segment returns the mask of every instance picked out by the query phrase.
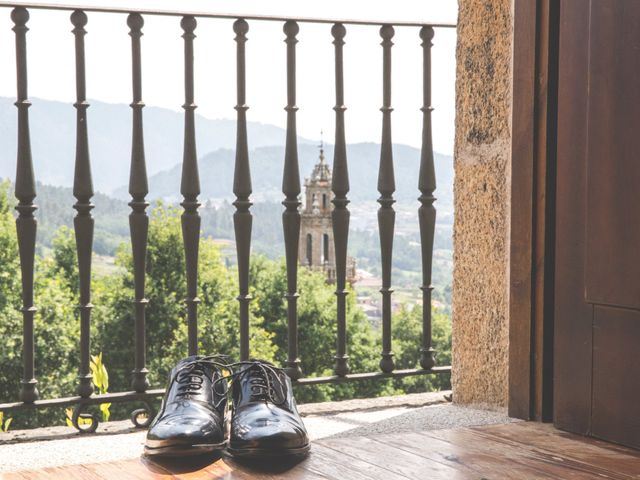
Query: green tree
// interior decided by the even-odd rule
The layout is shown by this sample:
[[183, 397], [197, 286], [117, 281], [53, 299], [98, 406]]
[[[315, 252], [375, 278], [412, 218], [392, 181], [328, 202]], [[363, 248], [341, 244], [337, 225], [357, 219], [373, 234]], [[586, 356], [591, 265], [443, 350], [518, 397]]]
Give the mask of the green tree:
[[[146, 311], [146, 338], [149, 378], [152, 385], [164, 385], [169, 371], [176, 362], [187, 355], [187, 331], [185, 299], [186, 295], [186, 281], [179, 209], [159, 205], [151, 211], [146, 270], [146, 295], [149, 301]], [[110, 371], [112, 391], [128, 389], [134, 356], [133, 330], [135, 322], [133, 306], [133, 267], [130, 249], [122, 245], [116, 258], [124, 273], [98, 279], [95, 290], [95, 303], [101, 305], [95, 309], [97, 337], [96, 349], [103, 351]], [[199, 254], [199, 354], [223, 353], [237, 359], [239, 352], [239, 329], [236, 274], [223, 265], [218, 247], [211, 239], [201, 239]], [[252, 313], [251, 340], [253, 355], [272, 359], [275, 352], [270, 335], [261, 327], [262, 319], [254, 309]]]
[[9, 200], [9, 194], [10, 184], [8, 181], [0, 182], [0, 264], [2, 267], [0, 271], [0, 312], [6, 311], [9, 306], [15, 306], [19, 298], [19, 264], [17, 242], [15, 231], [15, 225]]
[[60, 274], [66, 281], [71, 291], [77, 292], [79, 287], [79, 278], [78, 274], [76, 246], [74, 232], [69, 228], [65, 226], [61, 226], [55, 233], [53, 237], [52, 244], [53, 248], [51, 257], [52, 259], [50, 274], [54, 276]]
[[[78, 325], [75, 318], [73, 296], [64, 277], [56, 272], [53, 261], [37, 259], [35, 281], [35, 304], [37, 308], [34, 323], [36, 377], [41, 398], [46, 398], [73, 395], [77, 371]], [[0, 339], [0, 362], [2, 369], [0, 380], [0, 400], [7, 401], [17, 399], [23, 374], [22, 361], [22, 322], [20, 293], [21, 289], [17, 242], [13, 215], [9, 208], [8, 184], [4, 183], [0, 188], [0, 289]], [[16, 412], [13, 429], [49, 423], [55, 418], [56, 412]]]
[[[337, 335], [335, 286], [326, 284], [324, 274], [300, 268], [298, 278], [298, 320], [299, 348], [303, 372], [307, 376], [323, 376], [332, 375]], [[284, 262], [274, 262], [261, 257], [253, 257], [251, 269], [251, 278], [254, 295], [254, 301], [258, 306], [259, 315], [265, 319], [265, 328], [274, 334], [274, 342], [277, 347], [276, 359], [280, 365], [284, 365], [287, 358], [288, 345], [287, 334], [287, 311], [286, 302], [283, 295], [286, 291], [286, 267]], [[376, 371], [378, 367], [378, 351], [373, 331], [366, 317], [355, 303], [355, 295], [351, 291], [347, 298], [347, 311], [346, 315], [349, 362], [352, 372]], [[390, 392], [388, 382], [359, 382], [345, 385], [327, 385], [297, 388], [296, 397], [300, 402], [316, 401], [378, 395]]]
[[[74, 395], [79, 358], [79, 325], [77, 308], [78, 278], [75, 239], [71, 229], [63, 227], [54, 234], [50, 256], [36, 261], [35, 299], [38, 310], [35, 320], [36, 369], [42, 398]], [[146, 295], [149, 301], [146, 313], [146, 348], [150, 382], [154, 387], [164, 385], [168, 372], [187, 352], [186, 281], [179, 209], [160, 204], [151, 210], [146, 271]], [[116, 273], [92, 278], [92, 353], [104, 352], [103, 360], [109, 371], [110, 392], [128, 390], [134, 361], [134, 342], [133, 267], [130, 245], [123, 244], [118, 248]], [[218, 247], [211, 238], [203, 238], [200, 243], [199, 272], [199, 350], [201, 354], [223, 353], [236, 360], [239, 355], [239, 321], [237, 269], [225, 266]], [[22, 371], [22, 326], [19, 257], [8, 183], [0, 184], [0, 333], [0, 362], [3, 374], [0, 378], [0, 400], [16, 400]], [[284, 365], [287, 358], [287, 339], [286, 268], [284, 262], [254, 256], [250, 268], [250, 292], [253, 297], [250, 307], [250, 336], [251, 356]], [[324, 274], [300, 268], [298, 282], [299, 351], [304, 374], [311, 377], [332, 375], [337, 334], [335, 286], [326, 284]], [[449, 377], [428, 375], [400, 380], [369, 381], [295, 388], [299, 402], [334, 400], [450, 388]], [[351, 289], [347, 299], [347, 334], [349, 361], [352, 373], [379, 371], [380, 335], [357, 305]], [[421, 307], [400, 309], [393, 317], [393, 347], [397, 368], [415, 368], [419, 360], [421, 328]], [[433, 337], [439, 365], [450, 363], [451, 337], [450, 320], [447, 311], [433, 310]], [[64, 421], [64, 415], [59, 412], [40, 411], [14, 415], [16, 428]], [[111, 418], [123, 418], [132, 407], [114, 404]]]
[[[393, 338], [393, 350], [395, 354], [396, 369], [402, 369], [419, 368], [422, 328], [422, 306], [416, 306], [411, 309], [404, 306], [393, 316], [392, 324]], [[432, 312], [432, 345], [436, 353], [436, 361], [438, 365], [451, 365], [451, 324], [449, 315], [434, 308]], [[450, 375], [433, 374], [435, 375], [416, 376], [395, 380], [394, 384], [397, 389], [406, 393], [433, 391], [450, 389]]]

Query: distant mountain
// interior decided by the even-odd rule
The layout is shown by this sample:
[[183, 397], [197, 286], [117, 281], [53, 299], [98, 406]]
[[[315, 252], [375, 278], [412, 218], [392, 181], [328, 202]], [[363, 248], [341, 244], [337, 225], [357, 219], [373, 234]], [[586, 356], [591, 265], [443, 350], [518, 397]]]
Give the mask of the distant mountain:
[[[32, 150], [36, 179], [42, 183], [60, 186], [72, 186], [73, 180], [75, 145], [75, 110], [71, 104], [32, 98], [32, 106], [29, 110]], [[95, 190], [110, 194], [116, 188], [128, 182], [131, 142], [131, 109], [125, 104], [111, 104], [90, 100], [88, 116], [90, 151]], [[158, 107], [146, 107], [144, 111], [145, 144], [148, 172], [149, 176], [168, 169], [182, 161], [183, 135], [183, 114]], [[0, 177], [14, 179], [15, 171], [17, 132], [16, 109], [13, 105], [14, 99], [0, 97]], [[224, 119], [214, 120], [196, 116], [196, 131], [198, 154], [204, 155], [221, 148], [235, 148], [235, 120]], [[272, 145], [283, 145], [286, 131], [276, 126], [252, 122], [248, 122], [250, 148]], [[299, 143], [317, 143], [300, 137]]]
[[[354, 201], [373, 201], [378, 198], [377, 181], [380, 145], [371, 143], [348, 144], [347, 152], [351, 190], [348, 197]], [[282, 198], [281, 188], [284, 153], [284, 146], [266, 146], [257, 148], [250, 152], [250, 159], [253, 193], [252, 197], [257, 201], [274, 201]], [[233, 199], [233, 175], [235, 154], [233, 150], [220, 149], [206, 155], [199, 160], [199, 165], [202, 199]], [[420, 156], [420, 150], [409, 146], [397, 144], [393, 146], [396, 188], [395, 199], [416, 202], [419, 192], [417, 187]], [[162, 198], [175, 201], [180, 199], [180, 187], [181, 165], [179, 164], [170, 169], [151, 176], [149, 180], [150, 192], [149, 198], [153, 199]], [[452, 204], [454, 171], [452, 157], [436, 153], [435, 158], [438, 205], [447, 211]], [[316, 145], [302, 144], [298, 148], [298, 153], [302, 180], [309, 175], [318, 159], [318, 149]], [[128, 199], [127, 187], [123, 186], [114, 192], [115, 197]], [[333, 146], [326, 146], [325, 155], [330, 164], [333, 157]]]
[[[131, 145], [131, 109], [125, 104], [110, 104], [92, 100], [88, 115], [90, 150], [95, 190], [128, 200], [127, 188]], [[44, 184], [69, 187], [73, 182], [75, 143], [75, 110], [71, 104], [34, 98], [30, 110], [30, 132], [36, 180]], [[166, 109], [146, 106], [144, 113], [146, 158], [150, 183], [150, 199], [164, 198], [171, 200], [179, 199], [180, 166], [183, 146], [183, 114]], [[233, 199], [232, 186], [236, 124], [230, 119], [211, 120], [197, 115], [196, 132], [203, 199]], [[284, 152], [285, 130], [272, 125], [249, 122], [248, 129], [254, 200], [281, 200], [281, 184]], [[350, 198], [355, 201], [374, 201], [377, 197], [377, 175], [380, 147], [372, 142], [348, 145], [348, 157], [351, 185]], [[0, 177], [14, 178], [17, 136], [16, 111], [12, 99], [0, 96]], [[397, 191], [395, 196], [399, 201], [416, 199], [420, 150], [398, 143], [394, 148], [395, 175]], [[452, 204], [453, 164], [451, 157], [435, 154], [439, 211], [447, 211]], [[300, 176], [309, 175], [318, 157], [317, 142], [299, 137]], [[333, 156], [333, 147], [327, 144], [325, 155], [330, 163]]]

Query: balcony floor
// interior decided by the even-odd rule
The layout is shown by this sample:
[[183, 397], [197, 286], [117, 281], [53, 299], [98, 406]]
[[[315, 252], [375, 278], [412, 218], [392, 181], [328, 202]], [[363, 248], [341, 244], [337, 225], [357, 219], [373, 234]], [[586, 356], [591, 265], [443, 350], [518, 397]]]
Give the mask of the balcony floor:
[[[513, 422], [500, 414], [445, 404], [418, 407], [396, 401], [380, 409], [357, 401], [306, 408], [305, 420], [313, 440], [311, 456], [296, 465], [255, 465], [239, 464], [226, 457], [194, 460], [153, 461], [140, 455], [145, 432], [122, 433], [112, 430], [90, 436], [70, 435], [66, 438], [0, 445], [0, 478], [7, 479], [111, 479], [142, 478], [227, 479], [379, 479], [423, 478], [436, 479], [640, 479], [640, 452], [558, 431], [549, 425], [524, 422]], [[94, 453], [85, 457], [84, 450]]]

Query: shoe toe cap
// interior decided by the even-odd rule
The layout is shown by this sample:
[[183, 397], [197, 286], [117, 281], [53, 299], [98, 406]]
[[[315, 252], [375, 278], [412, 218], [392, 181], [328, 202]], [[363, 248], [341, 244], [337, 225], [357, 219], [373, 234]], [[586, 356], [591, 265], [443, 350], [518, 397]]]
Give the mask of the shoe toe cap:
[[233, 423], [232, 428], [231, 443], [234, 448], [252, 448], [282, 450], [294, 449], [306, 446], [308, 443], [308, 437], [303, 425], [293, 419], [271, 416], [260, 416], [249, 419], [251, 421], [242, 421], [242, 419]]
[[216, 444], [224, 442], [224, 433], [222, 429], [214, 418], [200, 416], [172, 416], [161, 420], [151, 427], [147, 435], [147, 445], [154, 447], [167, 446], [165, 445], [180, 443], [190, 444], [203, 443]]

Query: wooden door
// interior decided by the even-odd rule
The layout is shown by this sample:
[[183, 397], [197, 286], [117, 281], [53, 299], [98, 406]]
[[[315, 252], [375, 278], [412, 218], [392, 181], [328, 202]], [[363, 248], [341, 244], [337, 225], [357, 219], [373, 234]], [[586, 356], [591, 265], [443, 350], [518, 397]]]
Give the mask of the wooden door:
[[554, 423], [560, 428], [640, 448], [640, 2], [636, 0], [562, 0], [560, 15], [557, 176], [555, 322], [554, 335]]

